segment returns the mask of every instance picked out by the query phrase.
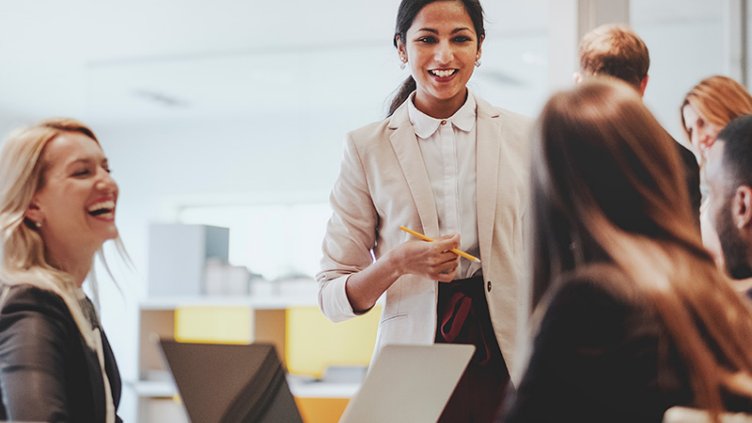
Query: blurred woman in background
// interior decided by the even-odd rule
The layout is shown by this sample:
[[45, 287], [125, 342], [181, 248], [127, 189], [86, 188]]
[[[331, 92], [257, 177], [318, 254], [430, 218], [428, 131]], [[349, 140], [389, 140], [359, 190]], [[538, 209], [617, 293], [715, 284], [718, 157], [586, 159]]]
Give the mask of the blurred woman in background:
[[[715, 75], [702, 80], [687, 93], [680, 108], [682, 125], [687, 139], [696, 156], [701, 169], [702, 175], [708, 149], [713, 145], [719, 132], [734, 118], [745, 115], [752, 114], [752, 97], [743, 85], [728, 77], [719, 75]], [[717, 233], [708, 219], [707, 212], [707, 204], [703, 202], [700, 215], [700, 221], [703, 243], [713, 256], [717, 266], [721, 269], [725, 269], [724, 259]], [[704, 198], [707, 190], [704, 185], [704, 176], [701, 176], [701, 192]]]
[[682, 126], [687, 139], [696, 155], [700, 164], [704, 164], [706, 151], [714, 144], [717, 135], [730, 121], [739, 116], [752, 114], [752, 97], [743, 86], [731, 78], [719, 75], [715, 75], [702, 80], [686, 94], [680, 109]]

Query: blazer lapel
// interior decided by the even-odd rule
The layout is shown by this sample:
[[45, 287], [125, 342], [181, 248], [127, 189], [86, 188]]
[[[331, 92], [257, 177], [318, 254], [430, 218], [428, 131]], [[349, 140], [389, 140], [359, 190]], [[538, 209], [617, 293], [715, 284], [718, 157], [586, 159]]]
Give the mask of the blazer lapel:
[[403, 104], [393, 115], [389, 123], [389, 128], [393, 130], [390, 136], [390, 141], [410, 190], [424, 233], [430, 237], [439, 236], [438, 223], [438, 217], [433, 193], [414, 130], [409, 121], [406, 104]]
[[481, 255], [490, 252], [495, 219], [499, 179], [500, 131], [500, 114], [484, 101], [476, 97], [477, 105], [477, 146], [476, 151], [477, 155], [476, 162], [477, 215], [479, 244]]

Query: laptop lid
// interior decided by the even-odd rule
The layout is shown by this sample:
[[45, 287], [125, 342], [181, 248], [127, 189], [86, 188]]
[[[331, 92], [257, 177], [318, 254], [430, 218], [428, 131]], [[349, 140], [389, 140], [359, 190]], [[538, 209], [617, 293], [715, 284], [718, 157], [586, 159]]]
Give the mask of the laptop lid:
[[387, 345], [382, 348], [371, 367], [360, 389], [348, 405], [339, 423], [399, 422], [420, 423], [436, 422], [466, 367], [475, 349], [473, 345], [447, 344], [433, 345]]
[[286, 380], [285, 372], [273, 345], [265, 344], [236, 345], [181, 343], [166, 339], [160, 339], [160, 345], [191, 421], [195, 422], [218, 423], [255, 422], [265, 423], [278, 422], [302, 423], [302, 419], [293, 398]]

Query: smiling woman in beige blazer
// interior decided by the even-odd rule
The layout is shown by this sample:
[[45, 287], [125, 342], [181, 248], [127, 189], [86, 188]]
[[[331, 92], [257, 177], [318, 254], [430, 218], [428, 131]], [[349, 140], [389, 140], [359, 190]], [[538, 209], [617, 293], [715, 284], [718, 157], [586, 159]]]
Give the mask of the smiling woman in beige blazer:
[[[318, 274], [320, 308], [330, 320], [341, 321], [366, 312], [386, 293], [376, 349], [386, 344], [450, 342], [476, 344], [476, 354], [442, 416], [442, 421], [490, 420], [501, 401], [514, 359], [517, 303], [525, 265], [523, 230], [528, 200], [528, 119], [488, 104], [467, 89], [467, 83], [480, 59], [484, 35], [482, 9], [478, 0], [403, 0], [400, 5], [394, 42], [402, 63], [409, 66], [411, 75], [395, 99], [388, 118], [348, 133], [340, 175], [331, 193], [332, 214], [323, 245], [322, 271]], [[433, 242], [418, 241], [400, 230], [402, 224], [437, 240]], [[471, 263], [449, 251], [457, 247], [481, 258], [481, 263]]]

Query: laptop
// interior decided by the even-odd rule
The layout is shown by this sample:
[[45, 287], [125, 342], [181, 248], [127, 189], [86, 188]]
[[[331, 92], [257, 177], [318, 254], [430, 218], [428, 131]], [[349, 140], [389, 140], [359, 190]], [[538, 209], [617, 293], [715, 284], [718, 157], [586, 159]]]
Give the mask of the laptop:
[[475, 350], [474, 345], [448, 344], [435, 344], [433, 345], [387, 345], [383, 347], [373, 363], [360, 389], [350, 401], [341, 418], [340, 423], [402, 422], [409, 423], [436, 423]]
[[161, 338], [160, 345], [166, 360], [171, 370], [186, 410], [192, 422], [212, 423], [234, 423], [245, 422], [274, 423], [283, 422], [302, 423], [302, 419], [288, 386], [285, 372], [273, 345], [267, 344], [235, 345], [182, 343]]
[[[285, 373], [273, 344], [234, 345], [181, 343], [161, 338], [160, 345], [174, 378], [189, 417], [193, 422], [220, 423], [255, 422], [264, 423], [279, 422], [302, 423], [302, 419], [286, 380]], [[471, 345], [436, 344], [432, 345], [388, 345], [383, 347], [373, 363], [359, 390], [349, 402], [339, 423], [400, 422], [420, 423], [436, 422], [476, 348]]]

